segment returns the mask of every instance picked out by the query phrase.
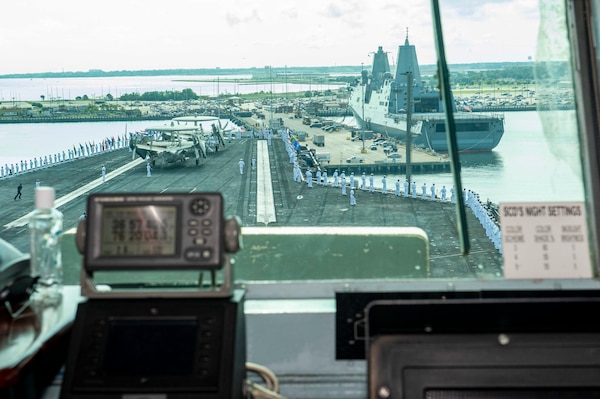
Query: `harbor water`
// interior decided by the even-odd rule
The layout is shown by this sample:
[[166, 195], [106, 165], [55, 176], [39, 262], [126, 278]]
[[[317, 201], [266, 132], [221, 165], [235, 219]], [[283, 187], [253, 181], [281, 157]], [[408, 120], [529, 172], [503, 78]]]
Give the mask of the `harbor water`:
[[[537, 111], [526, 112], [505, 112], [505, 133], [500, 143], [492, 152], [480, 153], [460, 153], [462, 185], [465, 189], [477, 192], [482, 200], [489, 200], [495, 203], [508, 202], [565, 201], [584, 201], [584, 195], [581, 177], [578, 173], [580, 159], [570, 159], [570, 165], [551, 152]], [[439, 191], [442, 186], [453, 187], [453, 175], [449, 172], [431, 174], [413, 175], [419, 194], [424, 183], [428, 189], [434, 183]], [[568, 154], [577, 153], [579, 144], [576, 140], [561, 143], [561, 148]], [[405, 175], [387, 176], [388, 186], [398, 179], [403, 183]], [[555, 111], [559, 113], [565, 113], [573, 111]]]
[[[505, 133], [498, 147], [489, 153], [464, 153], [460, 155], [463, 187], [479, 194], [482, 200], [489, 200], [496, 203], [519, 201], [582, 201], [584, 197], [581, 179], [574, 170], [578, 170], [556, 158], [548, 147], [537, 112], [514, 112], [505, 114]], [[98, 143], [105, 139], [119, 136], [124, 137], [127, 132], [133, 132], [164, 123], [160, 121], [138, 121], [136, 122], [102, 122], [23, 124], [0, 124], [0, 166], [8, 165], [33, 158], [57, 153], [92, 142]], [[444, 185], [448, 189], [453, 186], [453, 178], [450, 172], [438, 173], [412, 174], [419, 193], [423, 184], [429, 188], [432, 184], [436, 185], [438, 192]], [[403, 183], [406, 175], [387, 175], [388, 189], [394, 190], [394, 184], [398, 178]], [[577, 141], [561, 143], [566, 153], [576, 152]], [[0, 184], [14, 184], [8, 179], [4, 179]], [[381, 176], [376, 176], [375, 182], [381, 184]], [[576, 159], [571, 161], [577, 163]]]

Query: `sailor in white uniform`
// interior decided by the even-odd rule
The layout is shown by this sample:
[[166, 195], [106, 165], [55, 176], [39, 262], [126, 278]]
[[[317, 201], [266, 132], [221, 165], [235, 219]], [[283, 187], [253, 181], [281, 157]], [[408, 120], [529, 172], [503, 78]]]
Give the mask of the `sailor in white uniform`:
[[240, 175], [241, 174], [243, 174], [244, 168], [245, 163], [244, 163], [243, 159], [240, 159], [239, 164]]
[[299, 182], [301, 181], [300, 176], [300, 170], [298, 164], [295, 164], [293, 170], [293, 179], [295, 182]]

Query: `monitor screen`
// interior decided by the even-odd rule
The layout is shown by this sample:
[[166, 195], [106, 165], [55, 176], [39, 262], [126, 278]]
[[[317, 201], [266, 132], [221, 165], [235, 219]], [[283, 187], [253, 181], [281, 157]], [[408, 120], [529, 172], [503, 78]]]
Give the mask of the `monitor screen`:
[[116, 319], [109, 322], [107, 342], [103, 371], [107, 376], [158, 375], [192, 375], [194, 366], [194, 355], [196, 351], [197, 319], [193, 318], [169, 320], [171, 319], [154, 320], [128, 319]]
[[[534, 296], [519, 298], [392, 300], [373, 301], [365, 308], [366, 324], [367, 356], [370, 398], [436, 399], [507, 398], [523, 399], [548, 397], [565, 398], [600, 398], [600, 323], [593, 315], [600, 313], [600, 297], [591, 294], [587, 297], [568, 297]], [[543, 396], [551, 391], [554, 396]]]
[[107, 257], [116, 256], [120, 257], [135, 256], [172, 256], [176, 255], [178, 210], [175, 205], [138, 205], [134, 206], [106, 206], [102, 208], [102, 224], [99, 256]]
[[198, 398], [202, 399], [241, 398], [246, 359], [243, 291], [236, 290], [231, 298], [143, 298], [89, 299], [79, 304], [71, 335], [61, 395], [61, 399], [122, 399], [126, 396], [178, 399]]

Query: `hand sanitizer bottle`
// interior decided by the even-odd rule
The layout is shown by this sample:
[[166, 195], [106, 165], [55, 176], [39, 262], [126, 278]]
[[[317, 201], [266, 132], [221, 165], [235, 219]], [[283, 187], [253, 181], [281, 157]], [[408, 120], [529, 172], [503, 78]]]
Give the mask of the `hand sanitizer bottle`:
[[63, 226], [63, 214], [54, 208], [55, 192], [53, 187], [41, 187], [35, 188], [35, 210], [29, 220], [31, 276], [39, 278], [34, 297], [45, 303], [56, 303], [61, 301], [62, 293], [63, 275], [61, 253], [61, 238]]

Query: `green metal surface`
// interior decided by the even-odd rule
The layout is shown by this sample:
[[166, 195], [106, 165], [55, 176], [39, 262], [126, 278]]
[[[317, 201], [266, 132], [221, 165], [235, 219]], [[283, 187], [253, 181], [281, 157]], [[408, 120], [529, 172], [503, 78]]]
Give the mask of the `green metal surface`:
[[[294, 281], [364, 279], [421, 279], [429, 277], [429, 242], [425, 232], [418, 228], [406, 227], [247, 227], [242, 229], [243, 248], [237, 253], [232, 255], [233, 270], [236, 282], [265, 281]], [[62, 241], [62, 250], [65, 284], [79, 284], [82, 260], [82, 256], [76, 248], [74, 230], [64, 234]], [[144, 271], [136, 274], [132, 281], [152, 282], [165, 281], [161, 273]], [[170, 275], [176, 281], [197, 280], [198, 272], [170, 271]], [[97, 273], [102, 281], [102, 274]]]
[[236, 281], [330, 280], [349, 279], [384, 279], [427, 278], [429, 273], [429, 245], [427, 236], [422, 229], [410, 227], [254, 227], [242, 229], [243, 249], [233, 255]]

